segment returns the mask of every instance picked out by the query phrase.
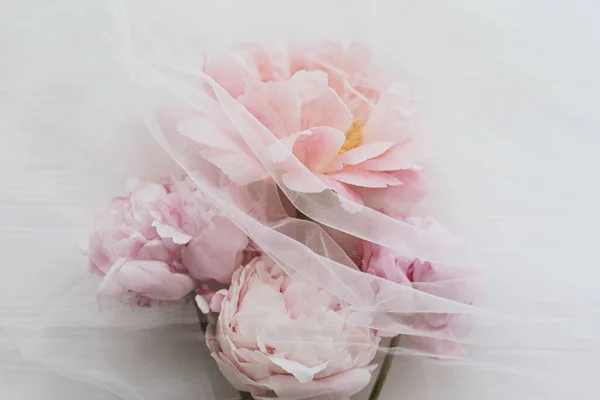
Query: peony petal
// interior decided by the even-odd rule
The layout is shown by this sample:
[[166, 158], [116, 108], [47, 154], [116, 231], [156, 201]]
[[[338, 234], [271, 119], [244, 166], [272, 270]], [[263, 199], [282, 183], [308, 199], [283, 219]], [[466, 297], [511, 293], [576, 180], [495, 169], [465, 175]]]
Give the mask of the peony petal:
[[[267, 378], [269, 375], [269, 363], [266, 355], [259, 351], [246, 348], [237, 348], [236, 354], [240, 361], [238, 365], [241, 372], [242, 372], [251, 379], [255, 381], [261, 380]], [[255, 347], [255, 342], [251, 344]]]
[[246, 186], [252, 183], [264, 180], [270, 176], [262, 164], [244, 152], [230, 152], [217, 149], [206, 149], [200, 151], [200, 155], [205, 159], [217, 167], [226, 174], [229, 179], [239, 186]]
[[383, 210], [387, 213], [393, 215], [407, 215], [416, 204], [423, 200], [426, 195], [429, 191], [430, 184], [428, 175], [409, 170], [401, 170], [388, 174], [393, 174], [397, 179], [401, 180], [404, 184], [383, 189], [378, 188], [356, 187], [354, 188], [363, 200], [366, 206], [374, 209]]
[[270, 377], [264, 381], [258, 381], [259, 384], [269, 385], [279, 398], [288, 399], [305, 399], [318, 398], [319, 400], [347, 398], [363, 389], [370, 381], [373, 367], [366, 368], [359, 368], [343, 372], [326, 378], [315, 380], [305, 383], [301, 383], [294, 377], [287, 375], [275, 375]]
[[312, 381], [315, 375], [323, 370], [327, 367], [328, 363], [326, 362], [318, 365], [314, 367], [308, 367], [300, 363], [282, 358], [276, 357], [269, 357], [270, 360], [277, 365], [287, 372], [291, 374], [301, 383], [306, 383]]
[[245, 57], [240, 54], [229, 52], [223, 52], [212, 57], [205, 66], [204, 71], [209, 75], [233, 97], [237, 97], [244, 93], [246, 82], [258, 81], [259, 75], [256, 66]]
[[316, 179], [316, 176], [306, 169], [299, 166], [294, 169], [283, 174], [282, 179], [283, 184], [288, 188], [294, 191], [304, 193], [318, 193], [328, 188], [320, 179]]
[[149, 260], [160, 261], [164, 262], [168, 264], [173, 261], [174, 257], [165, 244], [164, 241], [159, 238], [152, 240], [145, 244], [140, 250], [135, 258], [141, 260]]
[[131, 201], [135, 204], [147, 204], [157, 200], [161, 198], [167, 194], [166, 190], [164, 186], [153, 182], [145, 181], [135, 178], [129, 180], [128, 184], [128, 188], [130, 192]]
[[170, 225], [164, 224], [156, 220], [152, 222], [152, 226], [156, 228], [157, 232], [161, 238], [171, 238], [175, 244], [187, 244], [193, 237]]
[[115, 274], [117, 274], [121, 267], [127, 260], [126, 258], [120, 258], [113, 263], [106, 273], [102, 280], [97, 289], [97, 295], [99, 298], [104, 297], [116, 297], [125, 292], [120, 284], [116, 284]]
[[[230, 384], [237, 390], [245, 392], [253, 392], [259, 390], [268, 391], [268, 388], [263, 385], [259, 384], [238, 370], [232, 361], [227, 358], [224, 354], [213, 350], [211, 354], [215, 360], [220, 371]], [[208, 334], [207, 336], [207, 343], [208, 341]]]
[[320, 174], [316, 175], [327, 185], [327, 187], [335, 191], [337, 194], [358, 204], [363, 204], [362, 199], [358, 195], [358, 194], [351, 189], [346, 185], [328, 175], [324, 174]]
[[151, 299], [159, 300], [172, 301], [178, 300], [184, 297], [194, 289], [195, 283], [191, 278], [184, 274], [172, 272], [169, 266], [165, 263], [157, 261], [138, 261], [121, 259], [115, 262], [99, 286], [97, 292], [99, 297], [106, 296], [114, 297], [131, 292], [145, 296]]
[[276, 136], [281, 139], [302, 129], [303, 103], [312, 101], [327, 89], [327, 78], [325, 74], [320, 72], [303, 72], [296, 73], [291, 79], [280, 82], [260, 82], [252, 85], [240, 99], [245, 108]]
[[210, 302], [209, 308], [211, 312], [219, 313], [221, 312], [222, 304], [227, 295], [228, 291], [227, 289], [221, 289], [214, 294]]
[[265, 44], [264, 43], [256, 44], [245, 43], [238, 46], [245, 52], [250, 54], [259, 72], [260, 80], [264, 82], [273, 81], [279, 81], [290, 77], [290, 62], [288, 52], [286, 47], [281, 45]]
[[298, 95], [303, 103], [309, 102], [316, 99], [325, 91], [328, 86], [328, 78], [325, 72], [319, 71], [299, 71], [291, 77], [290, 81], [296, 86]]
[[310, 129], [316, 126], [328, 126], [344, 132], [351, 126], [353, 119], [352, 113], [332, 88], [328, 87], [315, 99], [307, 102], [302, 105], [302, 119], [301, 126], [305, 129]]
[[298, 136], [293, 146], [293, 153], [298, 159], [303, 161], [307, 168], [315, 172], [322, 172], [329, 163], [333, 160], [344, 143], [345, 137], [341, 131], [327, 126], [319, 126], [311, 129], [305, 134]]
[[178, 123], [178, 131], [183, 135], [207, 147], [199, 151], [200, 155], [223, 171], [232, 181], [242, 186], [264, 179], [269, 175], [263, 166], [243, 149], [244, 144], [238, 144], [221, 128], [212, 121], [206, 118], [198, 117], [193, 117], [184, 119]]
[[225, 217], [216, 217], [210, 222], [212, 223], [200, 232], [189, 244], [182, 252], [182, 260], [184, 265], [195, 279], [200, 280], [214, 280], [223, 283], [229, 283], [234, 271], [240, 264], [242, 260], [242, 252], [246, 247], [248, 243], [248, 238], [241, 230]]
[[255, 85], [243, 95], [240, 101], [250, 113], [276, 136], [282, 139], [288, 135], [301, 130], [301, 106], [300, 99], [297, 92], [299, 89], [291, 85], [289, 81], [284, 82], [270, 83], [263, 83]]
[[243, 94], [247, 85], [259, 81], [277, 81], [289, 78], [290, 74], [290, 62], [286, 47], [267, 44], [244, 43], [236, 46], [229, 50], [213, 56], [205, 65], [204, 72], [211, 76], [235, 98]]
[[[294, 144], [303, 136], [310, 135], [312, 134], [310, 130], [304, 130], [288, 136], [273, 144], [269, 147], [267, 153], [271, 160], [275, 163], [280, 163], [285, 161], [294, 155], [293, 150]], [[295, 155], [298, 160], [299, 161], [304, 164], [305, 160], [302, 154], [299, 153]]]
[[127, 283], [127, 287], [130, 291], [141, 294], [150, 298], [160, 300], [173, 301], [181, 299], [194, 289], [195, 285], [194, 281], [185, 274], [173, 272], [167, 264], [161, 262], [147, 261], [131, 261], [124, 264], [121, 268], [120, 274], [123, 279], [122, 283]]
[[98, 272], [102, 275], [106, 274], [114, 261], [113, 259], [114, 255], [105, 247], [105, 238], [106, 232], [100, 229], [97, 229], [91, 236], [89, 247], [89, 260], [93, 270]]
[[395, 144], [392, 142], [370, 142], [372, 143], [367, 143], [345, 152], [337, 157], [340, 162], [347, 165], [354, 165], [359, 164], [365, 161], [379, 156], [383, 154]]
[[201, 296], [200, 295], [196, 295], [195, 297], [195, 301], [198, 307], [203, 314], [208, 314], [210, 311], [210, 307], [206, 300]]
[[411, 141], [397, 144], [381, 155], [363, 162], [357, 166], [358, 168], [374, 171], [385, 171], [408, 170], [419, 171], [422, 169], [418, 163], [426, 158], [426, 153]]
[[389, 186], [393, 186], [402, 185], [402, 182], [393, 176], [382, 172], [376, 172], [357, 169], [349, 169], [347, 168], [327, 175], [341, 182], [361, 187], [380, 188], [385, 188]]
[[371, 111], [370, 116], [363, 129], [364, 139], [369, 142], [376, 141], [389, 141], [400, 142], [419, 134], [422, 130], [416, 117], [417, 107], [404, 86], [395, 82], [390, 86], [386, 92], [380, 94], [380, 98], [375, 107]]

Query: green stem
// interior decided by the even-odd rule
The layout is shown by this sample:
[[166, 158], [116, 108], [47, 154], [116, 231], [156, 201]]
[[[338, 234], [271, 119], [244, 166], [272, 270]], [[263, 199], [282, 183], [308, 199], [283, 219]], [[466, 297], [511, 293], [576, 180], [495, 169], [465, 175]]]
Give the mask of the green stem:
[[[381, 367], [373, 387], [369, 396], [367, 400], [378, 400], [380, 394], [382, 390], [388, 374], [391, 367], [394, 355], [389, 351], [385, 356], [381, 365]], [[392, 338], [389, 345], [389, 349], [392, 349], [398, 346], [400, 335], [399, 335]]]

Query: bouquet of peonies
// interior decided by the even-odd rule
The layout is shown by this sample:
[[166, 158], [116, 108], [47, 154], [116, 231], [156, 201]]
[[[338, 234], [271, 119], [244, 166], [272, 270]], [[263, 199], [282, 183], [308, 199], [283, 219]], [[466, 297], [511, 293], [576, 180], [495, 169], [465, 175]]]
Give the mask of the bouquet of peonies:
[[98, 219], [90, 244], [90, 268], [103, 277], [97, 293], [100, 304], [115, 298], [143, 308], [182, 305], [194, 299], [205, 320], [206, 342], [220, 371], [236, 389], [261, 399], [348, 398], [368, 385], [377, 366], [373, 362], [379, 349], [387, 352], [370, 398], [376, 398], [387, 373], [391, 355], [401, 352], [443, 358], [460, 358], [479, 292], [476, 272], [459, 266], [461, 242], [433, 218], [415, 215], [413, 207], [423, 199], [429, 187], [426, 147], [415, 101], [404, 86], [372, 62], [369, 52], [365, 47], [327, 42], [314, 46], [244, 43], [207, 58], [192, 77], [156, 68], [178, 93], [162, 97], [145, 123], [160, 145], [181, 166], [181, 174], [161, 181], [131, 180], [128, 196], [113, 199], [107, 212]]

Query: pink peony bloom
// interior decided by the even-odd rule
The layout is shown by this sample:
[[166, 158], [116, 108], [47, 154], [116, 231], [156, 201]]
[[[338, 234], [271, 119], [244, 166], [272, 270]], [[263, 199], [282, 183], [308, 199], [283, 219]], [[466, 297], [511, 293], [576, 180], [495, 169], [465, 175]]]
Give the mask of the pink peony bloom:
[[275, 397], [284, 399], [317, 397], [322, 396], [350, 396], [368, 384], [373, 367], [369, 365], [375, 355], [379, 340], [373, 332], [351, 316], [344, 304], [314, 285], [285, 275], [273, 261], [265, 257], [256, 257], [247, 265], [238, 269], [234, 275], [231, 287], [221, 303], [221, 312], [216, 326], [207, 332], [207, 343], [220, 370], [236, 389], [252, 393], [256, 397]]
[[[136, 180], [131, 183], [129, 196], [114, 199], [107, 214], [98, 219], [95, 230], [91, 238], [89, 256], [92, 269], [105, 277], [106, 282], [117, 283], [122, 287], [131, 287], [130, 291], [136, 292], [131, 281], [123, 283], [124, 277], [141, 276], [143, 271], [147, 276], [158, 271], [162, 274], [161, 279], [151, 284], [156, 286], [162, 284], [166, 286], [180, 284], [183, 276], [188, 275], [190, 281], [215, 281], [228, 284], [234, 271], [242, 262], [243, 252], [248, 244], [248, 237], [208, 202], [189, 180], [161, 184]], [[154, 289], [144, 296], [165, 301]], [[186, 295], [180, 289], [164, 287], [165, 292]], [[131, 261], [154, 261], [158, 264], [131, 264]], [[138, 273], [132, 275], [131, 265], [136, 265]], [[176, 275], [166, 278], [167, 270]], [[188, 284], [179, 286], [191, 289]], [[105, 292], [112, 291], [104, 287]]]
[[[387, 194], [404, 197], [413, 203], [422, 197], [421, 166], [424, 156], [420, 141], [421, 136], [414, 102], [402, 84], [390, 80], [372, 63], [367, 49], [359, 45], [352, 45], [346, 48], [331, 41], [315, 47], [274, 47], [249, 44], [232, 48], [229, 52], [217, 55], [206, 62], [204, 72], [210, 76], [288, 148], [287, 154], [282, 154], [281, 145], [274, 149], [275, 155], [272, 161], [282, 176], [283, 184], [295, 191], [313, 193], [329, 188], [352, 200], [376, 208], [384, 202]], [[181, 133], [204, 146], [201, 154], [237, 183], [246, 184], [267, 178], [263, 167], [246, 144], [238, 139], [246, 134], [230, 125], [226, 119], [209, 116], [182, 121], [178, 128]], [[301, 164], [284, 161], [292, 154]], [[306, 173], [312, 173], [318, 180], [307, 179]], [[247, 160], [244, 168], [240, 168], [241, 159]]]
[[[369, 273], [400, 284], [410, 285], [416, 289], [442, 298], [469, 305], [476, 303], [480, 296], [480, 288], [478, 282], [478, 274], [471, 269], [434, 264], [407, 257], [395, 250], [365, 241], [360, 241], [358, 251], [359, 264], [362, 271]], [[410, 337], [406, 340], [416, 347], [433, 353], [437, 355], [456, 356], [463, 354], [463, 349], [459, 342], [469, 331], [471, 324], [469, 316], [458, 314], [447, 314], [423, 313], [413, 320], [412, 327], [426, 331], [435, 332], [449, 339], [435, 339], [423, 337]], [[451, 232], [447, 230], [432, 218], [407, 218], [406, 222], [426, 229], [437, 230], [446, 235], [452, 236]], [[457, 246], [456, 250], [459, 254], [462, 250]]]

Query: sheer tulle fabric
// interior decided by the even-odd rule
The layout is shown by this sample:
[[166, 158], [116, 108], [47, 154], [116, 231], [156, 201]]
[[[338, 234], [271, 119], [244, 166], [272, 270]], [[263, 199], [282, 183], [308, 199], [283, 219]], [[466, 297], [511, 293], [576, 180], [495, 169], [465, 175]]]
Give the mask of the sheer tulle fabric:
[[[483, 314], [480, 310], [466, 305], [360, 272], [344, 252], [317, 223], [291, 218], [276, 219], [267, 225], [247, 214], [237, 201], [215, 183], [223, 179], [221, 171], [198, 156], [203, 150], [200, 144], [190, 138], [194, 131], [181, 132], [181, 126], [190, 127], [192, 118], [221, 121], [226, 131], [236, 135], [233, 140], [243, 141], [252, 152], [252, 157], [260, 162], [276, 184], [269, 180], [255, 183], [246, 187], [255, 196], [271, 192], [274, 199], [278, 188], [285, 193], [286, 198], [305, 215], [324, 225], [377, 244], [396, 249], [410, 257], [452, 266], [457, 264], [454, 237], [447, 235], [439, 236], [440, 231], [429, 231], [392, 218], [372, 209], [345, 199], [321, 183], [322, 191], [318, 193], [304, 193], [292, 191], [281, 180], [281, 174], [270, 155], [284, 156], [305, 182], [317, 180], [281, 143], [276, 136], [258, 121], [209, 76], [200, 72], [196, 76], [203, 79], [209, 87], [201, 84], [197, 86], [174, 80], [169, 88], [180, 88], [172, 102], [184, 95], [190, 100], [169, 112], [159, 105], [156, 116], [152, 116], [145, 122], [147, 127], [171, 156], [180, 164], [202, 191], [212, 199], [216, 207], [246, 232], [259, 247], [277, 261], [284, 270], [295, 278], [308, 280], [348, 303], [358, 312], [374, 316], [370, 328], [393, 333], [423, 336], [445, 336], [447, 332], [416, 328], [408, 321], [417, 313]], [[180, 114], [193, 116], [186, 119], [176, 118]], [[282, 206], [271, 210], [281, 215]], [[441, 339], [461, 340], [449, 336]], [[150, 96], [146, 90], [143, 96]]]
[[[441, 393], [455, 393], [458, 398], [478, 397], [501, 398], [513, 386], [533, 395], [572, 394], [573, 387], [592, 387], [589, 364], [598, 345], [591, 340], [597, 322], [592, 316], [593, 292], [582, 265], [593, 259], [592, 221], [582, 224], [564, 216], [566, 193], [580, 193], [593, 155], [584, 148], [546, 143], [548, 154], [531, 150], [539, 147], [516, 135], [499, 111], [498, 128], [487, 135], [475, 117], [461, 114], [476, 102], [463, 90], [448, 90], [444, 99], [426, 95], [443, 92], [444, 76], [431, 71], [448, 49], [427, 35], [431, 28], [441, 36], [463, 37], [440, 15], [453, 15], [475, 35], [481, 28], [456, 8], [442, 4], [401, 10], [376, 2], [321, 2], [282, 5], [269, 2], [246, 4], [182, 1], [168, 7], [153, 1], [93, 2], [84, 5], [66, 1], [32, 12], [26, 1], [2, 21], [3, 34], [18, 32], [25, 46], [8, 51], [5, 80], [10, 94], [2, 126], [14, 133], [2, 147], [8, 189], [1, 194], [9, 206], [3, 212], [7, 237], [5, 253], [12, 279], [1, 280], [2, 336], [12, 360], [27, 359], [26, 369], [37, 372], [50, 389], [59, 374], [64, 385], [77, 385], [89, 398], [162, 399], [166, 397], [216, 399], [238, 396], [219, 375], [209, 355], [193, 308], [134, 310], [121, 306], [97, 312], [95, 293], [99, 278], [87, 275], [85, 255], [77, 246], [87, 235], [85, 223], [109, 198], [124, 193], [128, 177], [139, 176], [157, 180], [168, 174], [187, 174], [216, 207], [263, 248], [289, 276], [318, 286], [346, 302], [365, 327], [430, 343], [404, 341], [397, 350], [399, 369], [387, 385], [417, 398], [439, 398]], [[349, 234], [431, 264], [447, 265], [454, 271], [464, 271], [454, 238], [392, 218], [324, 188], [316, 193], [295, 192], [284, 183], [273, 154], [286, 155], [286, 163], [306, 182], [321, 184], [297, 157], [203, 68], [208, 57], [247, 37], [263, 41], [277, 36], [285, 43], [318, 42], [324, 37], [350, 42], [356, 38], [374, 47], [377, 60], [394, 72], [385, 55], [413, 74], [413, 82], [425, 89], [418, 97], [433, 105], [421, 105], [438, 134], [432, 142], [442, 151], [435, 169], [441, 189], [419, 212], [437, 211], [448, 226], [469, 237], [470, 265], [487, 277], [485, 309], [443, 297], [453, 286], [480, 282], [449, 280], [422, 290], [361, 272], [339, 243], [338, 235]], [[242, 186], [249, 197], [275, 205], [261, 218], [247, 211], [243, 200], [221, 186], [229, 177], [198, 155], [207, 149], [182, 132], [183, 121], [200, 117], [222, 121], [233, 131], [235, 141], [248, 147], [251, 161], [264, 171], [264, 181]], [[469, 346], [470, 354], [454, 353], [443, 362], [432, 360], [440, 340]], [[553, 282], [545, 275], [545, 266], [558, 260], [578, 271]], [[430, 329], [440, 316], [459, 316], [457, 329]], [[477, 76], [478, 70], [442, 57], [448, 63], [447, 76], [462, 76], [462, 68]], [[513, 100], [526, 107], [526, 100], [498, 94], [504, 101], [485, 98], [492, 110]], [[285, 210], [288, 200], [313, 222], [291, 218]], [[578, 153], [577, 160], [557, 165], [552, 154]], [[586, 191], [580, 209], [589, 209], [595, 197]], [[458, 111], [450, 105], [460, 92], [464, 97]], [[581, 232], [582, 240], [575, 245], [568, 232]], [[546, 234], [566, 225], [555, 241]], [[569, 250], [558, 254], [556, 243], [564, 243]], [[432, 21], [427, 30], [416, 25], [418, 21]], [[564, 225], [546, 223], [549, 214]], [[9, 366], [9, 379], [19, 375]], [[534, 181], [545, 190], [532, 191]], [[424, 43], [415, 44], [415, 31]], [[464, 330], [474, 323], [471, 336]]]

